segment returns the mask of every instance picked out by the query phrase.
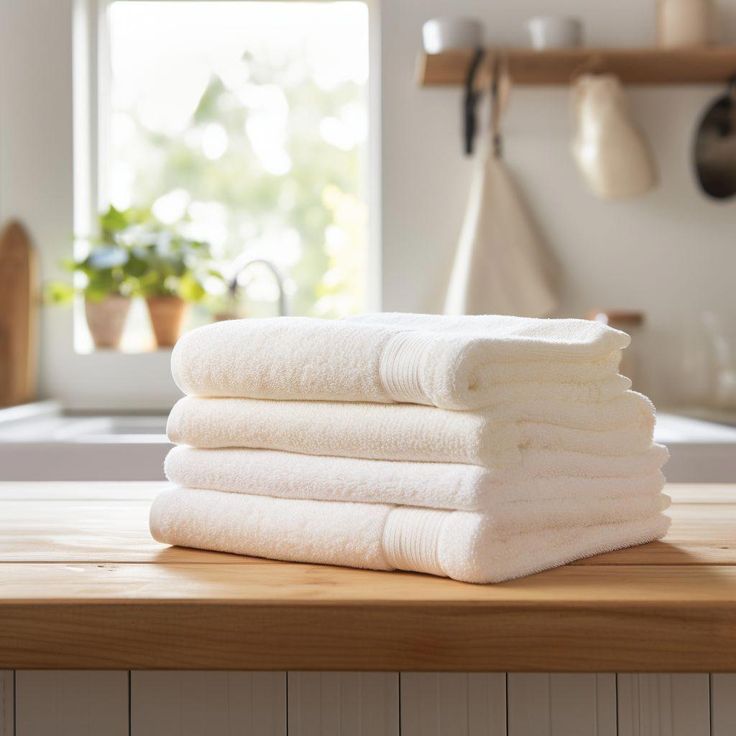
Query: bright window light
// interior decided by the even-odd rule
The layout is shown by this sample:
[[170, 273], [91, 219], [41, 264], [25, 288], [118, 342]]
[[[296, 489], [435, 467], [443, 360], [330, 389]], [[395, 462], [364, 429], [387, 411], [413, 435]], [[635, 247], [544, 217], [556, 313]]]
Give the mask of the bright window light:
[[[364, 2], [276, 2], [188, 0], [181, 1], [119, 0], [109, 5], [108, 18], [111, 74], [105, 122], [109, 141], [101, 163], [102, 199], [118, 208], [149, 207], [161, 223], [183, 222], [193, 238], [207, 241], [223, 270], [235, 261], [260, 258], [270, 260], [285, 276], [291, 313], [336, 318], [360, 311], [365, 305], [367, 230], [364, 177], [367, 132], [368, 12]], [[252, 314], [273, 313], [274, 285], [267, 273], [250, 280], [246, 290]]]

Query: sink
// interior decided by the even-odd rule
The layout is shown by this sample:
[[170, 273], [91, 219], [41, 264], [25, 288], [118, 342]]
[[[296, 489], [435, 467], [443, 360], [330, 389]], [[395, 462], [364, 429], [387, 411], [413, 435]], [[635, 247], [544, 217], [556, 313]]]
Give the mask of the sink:
[[56, 402], [39, 402], [0, 411], [0, 480], [25, 481], [60, 480], [163, 480], [163, 461], [171, 445], [165, 437], [166, 417], [161, 415], [141, 416], [114, 415], [92, 416], [77, 416], [65, 414]]
[[736, 428], [712, 421], [707, 421], [680, 414], [662, 412], [657, 415], [655, 440], [669, 447], [671, 458], [663, 470], [669, 481], [686, 482], [712, 482], [729, 483], [736, 482]]

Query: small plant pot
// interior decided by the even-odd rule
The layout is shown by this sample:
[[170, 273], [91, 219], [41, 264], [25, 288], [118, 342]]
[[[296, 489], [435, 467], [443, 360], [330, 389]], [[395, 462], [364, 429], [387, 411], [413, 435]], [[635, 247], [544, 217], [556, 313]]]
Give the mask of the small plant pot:
[[157, 296], [146, 299], [152, 326], [157, 345], [161, 347], [172, 347], [176, 342], [181, 334], [183, 324], [188, 308], [187, 303], [179, 297], [173, 296]]
[[120, 343], [131, 304], [130, 299], [119, 295], [110, 295], [99, 301], [85, 300], [85, 313], [87, 323], [95, 348], [117, 349]]

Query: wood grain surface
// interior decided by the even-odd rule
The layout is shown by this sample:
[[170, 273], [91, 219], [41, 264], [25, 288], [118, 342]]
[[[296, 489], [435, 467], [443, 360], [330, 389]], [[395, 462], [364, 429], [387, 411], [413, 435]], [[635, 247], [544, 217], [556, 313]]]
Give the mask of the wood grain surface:
[[[532, 49], [489, 49], [485, 59], [487, 67], [495, 55], [500, 55], [506, 58], [512, 83], [516, 85], [567, 85], [579, 74], [589, 72], [614, 74], [625, 84], [658, 85], [667, 84], [726, 83], [736, 68], [736, 46], [713, 46], [681, 49], [637, 48], [598, 49], [594, 48], [552, 49], [540, 51]], [[459, 49], [436, 54], [422, 54], [419, 58], [417, 74], [420, 84], [427, 86], [463, 85], [474, 49]]]
[[36, 484], [0, 483], [0, 668], [319, 670], [727, 672], [736, 670], [736, 487], [727, 485], [673, 485], [672, 531], [665, 541], [608, 554], [504, 584], [476, 586], [419, 574], [377, 572], [273, 561], [169, 547], [153, 542], [146, 527], [149, 502], [165, 484], [76, 483]]
[[11, 221], [0, 232], [0, 408], [30, 401], [34, 398], [36, 385], [38, 288], [37, 278], [37, 258], [26, 229], [17, 221]]

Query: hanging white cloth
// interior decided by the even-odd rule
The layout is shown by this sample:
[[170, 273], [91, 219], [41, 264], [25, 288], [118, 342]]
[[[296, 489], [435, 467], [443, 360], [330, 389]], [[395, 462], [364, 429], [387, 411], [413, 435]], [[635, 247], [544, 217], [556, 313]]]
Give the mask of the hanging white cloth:
[[557, 300], [550, 283], [549, 269], [542, 245], [509, 172], [501, 160], [489, 153], [477, 171], [472, 186], [445, 303], [445, 314], [501, 314], [521, 316], [547, 316], [557, 307]]
[[537, 317], [549, 315], [558, 304], [550, 276], [550, 263], [543, 244], [511, 175], [500, 157], [498, 123], [505, 100], [505, 87], [499, 83], [499, 96], [493, 112], [489, 144], [482, 147], [472, 185], [446, 297], [444, 310], [446, 314], [495, 314]]
[[573, 100], [577, 125], [572, 146], [574, 159], [585, 181], [596, 196], [606, 200], [630, 198], [642, 195], [657, 185], [656, 165], [648, 142], [634, 121], [619, 79], [612, 75], [595, 75], [587, 74], [578, 78], [573, 89]]

